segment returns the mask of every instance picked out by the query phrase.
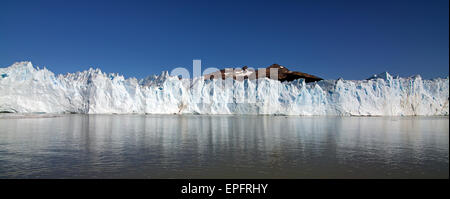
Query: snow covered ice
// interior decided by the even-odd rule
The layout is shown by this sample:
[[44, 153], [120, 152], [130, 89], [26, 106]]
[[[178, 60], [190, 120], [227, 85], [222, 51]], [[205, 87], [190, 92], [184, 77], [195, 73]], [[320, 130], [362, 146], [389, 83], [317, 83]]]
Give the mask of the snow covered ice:
[[138, 113], [161, 114], [270, 114], [293, 115], [356, 115], [360, 116], [379, 115], [394, 116], [405, 115], [449, 115], [449, 78], [442, 79], [424, 80], [419, 76], [406, 78], [392, 77], [389, 73], [384, 73], [365, 80], [324, 80], [312, 83], [306, 83], [302, 78], [291, 82], [282, 82], [266, 78], [255, 80], [246, 80], [220, 79], [206, 80], [202, 77], [191, 79], [181, 79], [169, 75], [165, 72], [158, 76], [150, 76], [144, 79], [126, 78], [117, 74], [107, 74], [98, 69], [90, 69], [86, 71], [57, 75], [46, 69], [35, 68], [30, 62], [18, 62], [7, 68], [0, 68], [0, 112], [31, 113], [86, 113], [90, 114], [105, 113]]

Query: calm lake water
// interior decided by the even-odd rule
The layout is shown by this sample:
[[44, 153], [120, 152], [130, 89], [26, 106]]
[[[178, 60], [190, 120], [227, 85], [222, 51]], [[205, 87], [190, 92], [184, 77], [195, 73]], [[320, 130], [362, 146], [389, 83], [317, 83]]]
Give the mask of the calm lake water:
[[0, 116], [0, 178], [449, 178], [449, 117], [314, 117], [258, 116], [210, 116], [188, 115], [58, 115], [41, 118]]

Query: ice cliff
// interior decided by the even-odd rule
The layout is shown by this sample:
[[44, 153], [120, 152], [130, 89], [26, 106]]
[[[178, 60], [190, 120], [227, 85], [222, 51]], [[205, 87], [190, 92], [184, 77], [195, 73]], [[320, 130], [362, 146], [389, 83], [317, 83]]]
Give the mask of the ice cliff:
[[387, 73], [381, 74], [366, 80], [323, 80], [318, 82], [308, 83], [301, 79], [289, 82], [282, 82], [266, 78], [254, 80], [248, 80], [218, 79], [206, 80], [202, 77], [191, 79], [182, 79], [170, 76], [165, 71], [159, 76], [151, 76], [140, 80], [133, 78], [126, 79], [122, 76], [117, 74], [107, 74], [96, 69], [62, 75], [56, 75], [49, 70], [36, 68], [29, 62], [19, 62], [5, 68], [0, 68], [0, 112], [35, 113], [117, 113], [186, 114], [254, 114], [311, 115], [387, 115], [391, 116], [402, 115], [449, 115], [449, 78], [442, 79], [424, 80], [419, 76], [404, 78], [393, 77]]

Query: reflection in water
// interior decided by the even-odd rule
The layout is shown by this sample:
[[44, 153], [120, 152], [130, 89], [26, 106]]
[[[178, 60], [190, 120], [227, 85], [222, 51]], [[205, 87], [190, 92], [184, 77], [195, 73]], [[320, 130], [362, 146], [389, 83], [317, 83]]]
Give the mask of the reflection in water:
[[152, 115], [63, 115], [59, 117], [47, 118], [20, 118], [0, 119], [0, 178], [449, 178], [449, 117], [322, 117], [242, 116]]

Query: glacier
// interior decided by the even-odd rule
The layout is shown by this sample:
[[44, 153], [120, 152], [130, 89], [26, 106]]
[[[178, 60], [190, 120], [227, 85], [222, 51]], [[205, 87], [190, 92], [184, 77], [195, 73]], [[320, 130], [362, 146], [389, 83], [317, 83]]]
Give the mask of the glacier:
[[33, 66], [31, 62], [17, 62], [7, 68], [0, 68], [0, 112], [25, 113], [43, 113], [124, 114], [134, 113], [143, 114], [263, 114], [288, 115], [384, 116], [443, 115], [449, 115], [449, 78], [438, 78], [430, 80], [424, 80], [418, 75], [406, 78], [394, 77], [388, 73], [384, 73], [365, 80], [324, 80], [317, 82], [306, 83], [302, 78], [291, 82], [282, 82], [267, 78], [263, 78], [255, 80], [207, 79], [200, 77], [189, 79], [181, 79], [171, 75], [166, 71], [159, 75], [150, 76], [144, 79], [126, 78], [116, 73], [107, 74], [98, 69], [91, 69], [80, 72], [56, 75], [45, 68], [41, 69]]

